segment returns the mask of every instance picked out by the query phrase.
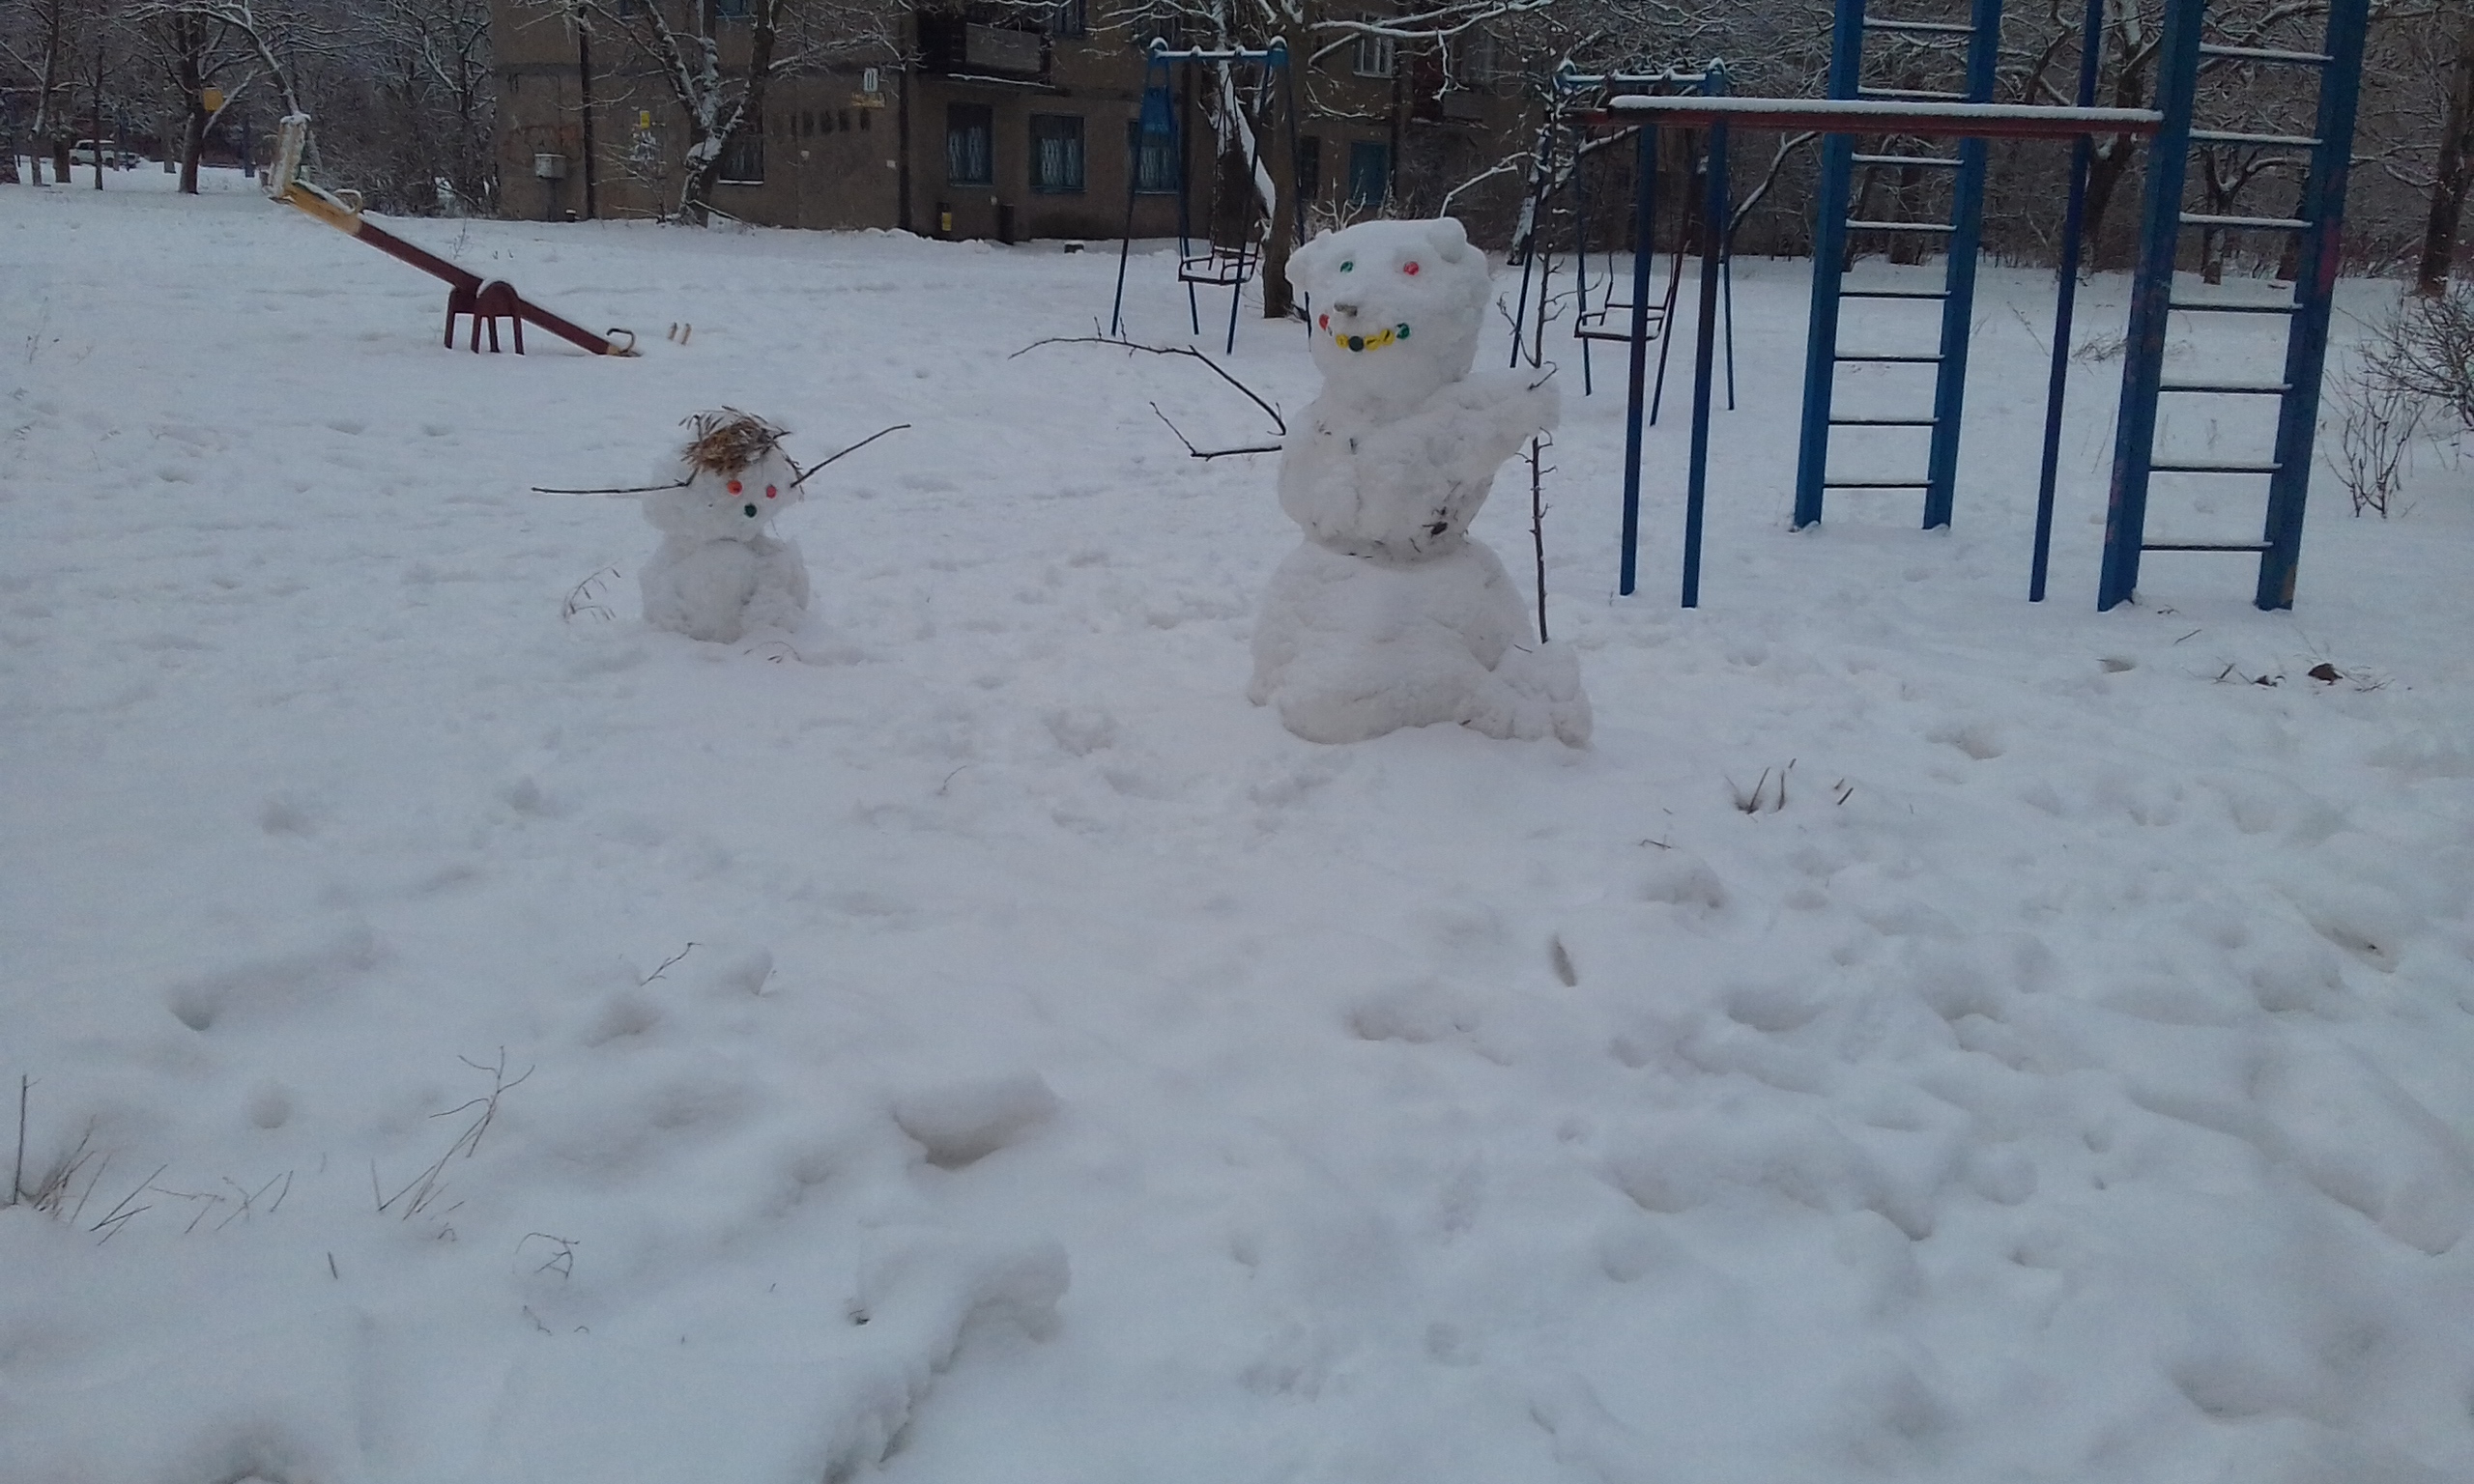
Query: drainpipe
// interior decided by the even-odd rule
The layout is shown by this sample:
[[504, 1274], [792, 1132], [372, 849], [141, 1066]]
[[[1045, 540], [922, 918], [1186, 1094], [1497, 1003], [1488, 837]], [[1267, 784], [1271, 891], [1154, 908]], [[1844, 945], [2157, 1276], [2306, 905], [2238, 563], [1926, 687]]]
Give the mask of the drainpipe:
[[578, 61], [578, 75], [582, 124], [583, 186], [584, 217], [589, 220], [597, 218], [596, 186], [597, 176], [591, 86], [591, 66], [590, 43], [590, 23], [579, 16], [576, 27]]

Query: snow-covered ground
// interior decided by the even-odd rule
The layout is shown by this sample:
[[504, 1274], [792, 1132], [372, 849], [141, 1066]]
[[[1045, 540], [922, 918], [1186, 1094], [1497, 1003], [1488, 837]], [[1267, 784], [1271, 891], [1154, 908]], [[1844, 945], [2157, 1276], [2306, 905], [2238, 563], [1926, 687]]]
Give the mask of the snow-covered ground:
[[[26, 1079], [22, 1201], [0, 1213], [0, 1479], [30, 1484], [428, 1484], [1006, 1480], [1006, 1484], [1787, 1484], [1871, 1479], [2130, 1484], [2447, 1484], [2474, 1464], [2474, 473], [2426, 456], [2404, 519], [2358, 522], [2323, 477], [2291, 614], [2257, 613], [2244, 557], [2151, 556], [2139, 607], [2092, 612], [2114, 361], [2082, 363], [2050, 603], [2025, 603], [2047, 280], [1989, 271], [1957, 528], [1918, 533], [1913, 495], [1838, 496], [1822, 530], [1786, 532], [1802, 317], [1800, 264], [1741, 265], [1741, 410], [1720, 417], [1703, 608], [1675, 608], [1683, 419], [1654, 430], [1642, 593], [1613, 596], [1621, 411], [1611, 356], [1585, 400], [1570, 341], [1548, 523], [1553, 637], [1577, 648], [1597, 724], [1587, 751], [1425, 728], [1341, 749], [1301, 742], [1244, 698], [1255, 598], [1294, 537], [1264, 457], [1191, 460], [1147, 403], [1204, 444], [1258, 441], [1254, 411], [1196, 365], [1041, 340], [1106, 319], [1115, 254], [845, 236], [424, 221], [401, 230], [587, 324], [633, 327], [643, 359], [443, 352], [441, 285], [244, 189], [188, 200], [151, 189], [0, 189], [0, 1068]], [[729, 404], [787, 423], [807, 461], [896, 421], [913, 425], [829, 469], [780, 525], [805, 548], [817, 594], [795, 638], [707, 645], [642, 626], [634, 576], [659, 540], [630, 501], [527, 490], [645, 482], [696, 411]], [[1293, 413], [1315, 387], [1302, 337], [1250, 322], [1233, 369]], [[1185, 307], [1156, 243], [1132, 263], [1133, 332], [1177, 337]], [[1529, 581], [1517, 465], [1475, 528]], [[2252, 525], [2248, 490], [2155, 520]], [[2121, 286], [2089, 301], [2083, 334], [2117, 333]], [[2240, 452], [2245, 429], [2193, 423], [2176, 436]]]

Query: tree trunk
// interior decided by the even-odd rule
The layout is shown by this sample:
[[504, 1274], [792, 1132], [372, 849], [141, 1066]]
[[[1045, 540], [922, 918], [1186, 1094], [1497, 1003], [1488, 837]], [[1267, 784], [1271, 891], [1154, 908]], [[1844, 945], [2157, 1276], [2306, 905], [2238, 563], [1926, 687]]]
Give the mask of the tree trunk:
[[2448, 103], [2440, 132], [2429, 214], [2417, 272], [2416, 293], [2433, 298], [2447, 292], [2464, 206], [2474, 180], [2474, 21], [2469, 21], [2460, 33], [2457, 56], [2452, 66]]
[[[780, 13], [786, 0], [758, 0], [752, 8], [750, 43], [741, 101], [734, 113], [723, 119], [713, 137], [714, 149], [708, 160], [686, 181], [681, 197], [681, 214], [703, 220], [721, 171], [723, 158], [734, 139], [752, 130], [762, 140], [765, 131], [764, 104], [779, 32]], [[690, 113], [692, 137], [694, 114]]]
[[1265, 318], [1285, 320], [1295, 312], [1294, 294], [1286, 273], [1297, 220], [1297, 162], [1287, 146], [1284, 132], [1276, 149], [1265, 152], [1273, 157], [1274, 205], [1260, 266]]

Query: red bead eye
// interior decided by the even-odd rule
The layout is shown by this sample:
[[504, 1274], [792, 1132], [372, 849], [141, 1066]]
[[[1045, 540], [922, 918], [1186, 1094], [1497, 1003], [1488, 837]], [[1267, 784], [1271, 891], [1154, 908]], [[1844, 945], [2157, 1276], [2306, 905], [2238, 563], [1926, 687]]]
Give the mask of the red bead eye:
[[1319, 317], [1319, 328], [1328, 329], [1330, 318], [1329, 314], [1325, 313]]
[[1420, 271], [1420, 266], [1415, 260], [1405, 264], [1402, 271], [1405, 274], [1416, 275]]
[[734, 495], [740, 493], [742, 489], [741, 481], [734, 479], [728, 481], [728, 491]]
[[765, 490], [765, 497], [769, 499], [777, 498], [778, 491], [776, 486], [768, 485]]

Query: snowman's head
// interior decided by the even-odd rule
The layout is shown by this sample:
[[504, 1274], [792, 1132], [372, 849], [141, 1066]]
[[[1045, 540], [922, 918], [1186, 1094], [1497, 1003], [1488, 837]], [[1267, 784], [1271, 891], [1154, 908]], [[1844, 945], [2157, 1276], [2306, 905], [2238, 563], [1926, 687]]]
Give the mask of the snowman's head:
[[1328, 384], [1416, 399], [1469, 374], [1492, 288], [1487, 263], [1455, 218], [1370, 222], [1321, 235], [1292, 254], [1287, 270], [1290, 282], [1307, 297], [1312, 317], [1312, 354]]
[[688, 480], [684, 486], [660, 490], [644, 498], [646, 519], [665, 533], [700, 541], [735, 539], [745, 542], [764, 533], [771, 519], [784, 508], [801, 502], [804, 494], [790, 459], [777, 449], [769, 449], [752, 463], [733, 471], [683, 465], [677, 472]]

